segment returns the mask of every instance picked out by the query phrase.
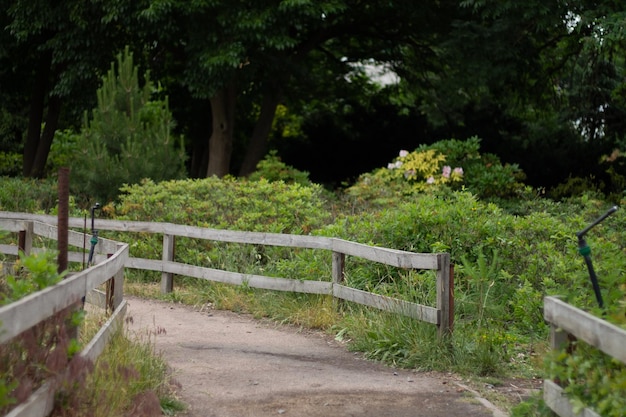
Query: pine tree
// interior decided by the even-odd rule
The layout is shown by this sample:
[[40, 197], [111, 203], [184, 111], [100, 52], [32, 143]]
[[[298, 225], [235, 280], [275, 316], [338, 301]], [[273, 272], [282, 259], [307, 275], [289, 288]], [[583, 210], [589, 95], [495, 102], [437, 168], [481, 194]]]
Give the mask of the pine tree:
[[93, 109], [90, 118], [86, 113], [80, 135], [80, 155], [73, 167], [72, 178], [77, 190], [89, 198], [104, 202], [113, 200], [118, 194], [119, 188], [124, 184], [132, 184], [147, 178], [157, 181], [184, 177], [184, 148], [180, 139], [172, 135], [174, 121], [166, 99], [153, 99], [154, 86], [146, 72], [144, 84], [140, 86], [137, 66], [133, 65], [133, 54], [127, 48], [117, 56], [117, 69], [113, 62], [97, 93], [97, 108]]

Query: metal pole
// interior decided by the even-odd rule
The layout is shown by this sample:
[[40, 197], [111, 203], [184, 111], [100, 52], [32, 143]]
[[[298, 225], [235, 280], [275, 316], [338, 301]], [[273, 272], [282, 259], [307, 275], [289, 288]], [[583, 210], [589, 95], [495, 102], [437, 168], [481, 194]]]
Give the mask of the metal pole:
[[589, 273], [590, 278], [597, 302], [600, 308], [604, 308], [604, 303], [602, 297], [598, 281], [591, 258], [591, 250], [584, 237], [592, 228], [604, 220], [610, 215], [614, 213], [618, 208], [617, 206], [613, 206], [583, 230], [577, 233], [579, 253], [583, 256]]
[[58, 172], [58, 222], [57, 226], [58, 268], [58, 273], [61, 273], [67, 270], [68, 266], [68, 239], [69, 217], [69, 175], [70, 169], [66, 167], [61, 167]]

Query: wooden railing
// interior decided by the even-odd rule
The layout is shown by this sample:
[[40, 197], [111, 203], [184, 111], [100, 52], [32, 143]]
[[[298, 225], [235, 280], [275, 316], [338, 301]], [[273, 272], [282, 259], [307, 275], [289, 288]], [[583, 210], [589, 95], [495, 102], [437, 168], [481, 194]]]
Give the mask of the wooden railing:
[[[453, 283], [449, 253], [433, 254], [416, 253], [366, 245], [340, 239], [314, 236], [221, 230], [166, 223], [95, 219], [95, 228], [100, 230], [162, 234], [163, 238], [162, 260], [129, 257], [124, 266], [131, 268], [161, 272], [161, 289], [163, 293], [172, 291], [174, 274], [214, 281], [263, 289], [318, 294], [327, 294], [337, 298], [404, 315], [437, 325], [440, 337], [450, 334], [453, 324]], [[179, 263], [174, 260], [175, 241], [177, 237], [203, 239], [224, 242], [325, 250], [332, 251], [332, 276], [324, 280], [304, 280], [239, 273]], [[436, 270], [436, 306], [428, 306], [351, 288], [344, 284], [345, 256], [353, 256], [404, 269]], [[31, 220], [55, 224], [57, 219], [53, 216], [37, 215], [21, 213], [0, 212], [0, 219]], [[84, 228], [84, 219], [69, 218], [69, 228]], [[83, 234], [77, 233], [83, 239]]]
[[[162, 260], [129, 257], [129, 245], [98, 238], [96, 265], [74, 275], [55, 285], [0, 308], [0, 344], [8, 341], [62, 309], [77, 303], [83, 296], [93, 294], [95, 288], [108, 281], [108, 295], [100, 294], [100, 303], [111, 308], [113, 314], [81, 354], [85, 358], [94, 359], [100, 354], [113, 331], [118, 328], [126, 309], [126, 303], [123, 299], [123, 272], [125, 267], [162, 272], [161, 287], [163, 292], [172, 291], [174, 274], [226, 283], [264, 289], [330, 295], [337, 298], [408, 316], [437, 325], [440, 337], [446, 335], [451, 331], [453, 319], [452, 278], [449, 254], [421, 254], [370, 246], [333, 238], [282, 234], [230, 231], [161, 223], [96, 220], [95, 229], [114, 231], [163, 234]], [[325, 280], [314, 281], [245, 274], [178, 263], [174, 261], [174, 249], [176, 236], [225, 242], [327, 250], [332, 251], [332, 276]], [[343, 284], [346, 256], [353, 256], [404, 269], [436, 270], [437, 299], [435, 308], [351, 288]], [[57, 236], [56, 217], [21, 213], [0, 212], [0, 229], [19, 233], [18, 245], [0, 245], [0, 253], [15, 255], [21, 250], [27, 253], [41, 250], [33, 246], [33, 235], [55, 240]], [[12, 410], [6, 417], [44, 417], [52, 411], [54, 392], [49, 384], [44, 384], [29, 399]], [[68, 240], [71, 246], [83, 248], [83, 252], [69, 252], [68, 261], [84, 263], [87, 238], [85, 234], [70, 230]], [[69, 228], [84, 228], [84, 219], [69, 218]]]
[[[551, 328], [551, 345], [553, 349], [561, 349], [569, 342], [568, 333], [620, 361], [626, 364], [626, 330], [605, 321], [586, 312], [576, 308], [554, 297], [545, 297], [544, 302], [544, 316]], [[544, 399], [547, 405], [560, 417], [601, 417], [591, 409], [586, 408], [578, 414], [574, 413], [573, 406], [563, 392], [563, 388], [551, 380], [544, 380]]]
[[[128, 259], [129, 252], [128, 245], [100, 238], [98, 248], [99, 255], [97, 264], [67, 278], [55, 285], [29, 295], [13, 303], [0, 307], [0, 344], [7, 343], [24, 332], [67, 308], [81, 303], [81, 299], [105, 282], [110, 290], [105, 305], [113, 311], [109, 318], [96, 334], [80, 353], [81, 358], [93, 361], [100, 355], [112, 334], [120, 327], [126, 310], [126, 302], [123, 298], [123, 276], [124, 266]], [[20, 234], [19, 245], [0, 245], [0, 253], [15, 255], [22, 249], [25, 253], [38, 250], [32, 247], [32, 236], [36, 235], [51, 239], [56, 239], [56, 226], [28, 220], [10, 220], [0, 219], [0, 229]], [[45, 417], [53, 410], [55, 390], [49, 380], [33, 393], [28, 399], [11, 410], [5, 417]], [[83, 234], [69, 231], [69, 241], [71, 245], [81, 247], [83, 243]], [[80, 255], [75, 253], [74, 261], [80, 262]]]

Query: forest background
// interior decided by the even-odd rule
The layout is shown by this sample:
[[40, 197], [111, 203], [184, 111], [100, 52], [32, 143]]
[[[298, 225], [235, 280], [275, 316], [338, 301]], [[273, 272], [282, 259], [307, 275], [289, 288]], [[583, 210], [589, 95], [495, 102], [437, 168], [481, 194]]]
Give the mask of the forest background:
[[201, 1], [147, 0], [130, 3], [114, 0], [32, 2], [3, 0], [0, 22], [0, 174], [43, 177], [57, 173], [50, 155], [51, 147], [64, 145], [62, 132], [81, 130], [86, 113], [97, 106], [96, 91], [117, 55], [128, 46], [140, 68], [139, 78], [149, 71], [154, 96], [166, 101], [172, 114], [173, 134], [183, 142], [186, 173], [191, 178], [231, 174], [248, 176], [270, 148], [277, 150], [283, 161], [309, 173], [313, 181], [334, 187], [353, 182], [359, 175], [391, 160], [399, 150], [450, 138], [481, 137], [483, 151], [496, 154], [506, 163], [517, 164], [525, 172], [528, 184], [552, 190], [560, 184], [582, 185], [610, 192], [623, 189], [623, 150], [626, 124], [624, 7], [617, 1], [431, 1], [425, 2], [397, 1], [372, 4], [360, 1]]
[[[582, 405], [616, 417], [624, 409], [626, 369], [590, 348], [579, 347], [576, 355], [551, 357], [547, 353], [547, 327], [542, 319], [542, 296], [557, 295], [598, 314], [584, 266], [576, 252], [575, 233], [614, 204], [621, 205], [626, 182], [624, 162], [626, 95], [626, 13], [618, 2], [460, 1], [370, 3], [359, 1], [151, 1], [0, 1], [0, 99], [0, 210], [55, 212], [57, 168], [70, 165], [73, 215], [85, 214], [95, 201], [102, 202], [102, 216], [243, 230], [330, 235], [365, 243], [420, 252], [448, 251], [457, 267], [457, 322], [453, 339], [447, 344], [436, 339], [434, 329], [357, 309], [344, 316], [330, 315], [323, 299], [260, 293], [188, 282], [173, 297], [179, 300], [196, 294], [220, 306], [325, 329], [351, 341], [354, 349], [399, 366], [453, 371], [492, 379], [511, 376], [532, 380], [547, 376], [567, 381], [569, 394]], [[325, 274], [325, 262], [311, 254], [185, 243], [177, 253], [182, 261], [311, 280]], [[610, 320], [623, 327], [625, 307], [624, 210], [620, 210], [590, 237]], [[432, 277], [357, 264], [347, 271], [350, 286], [416, 301], [433, 301]], [[145, 236], [110, 237], [133, 241], [131, 255], [150, 257], [160, 246]], [[516, 406], [517, 415], [546, 414], [539, 400]], [[158, 278], [139, 274], [129, 280], [149, 287]]]

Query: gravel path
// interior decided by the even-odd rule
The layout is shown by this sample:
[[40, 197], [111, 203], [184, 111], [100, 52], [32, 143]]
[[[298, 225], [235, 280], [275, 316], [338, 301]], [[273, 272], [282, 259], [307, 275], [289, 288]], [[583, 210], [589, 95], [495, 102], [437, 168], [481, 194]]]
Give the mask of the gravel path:
[[303, 417], [332, 416], [389, 417], [430, 416], [497, 417], [505, 414], [485, 407], [490, 405], [459, 386], [452, 376], [395, 369], [365, 360], [358, 355], [347, 351], [341, 344], [325, 334], [253, 319], [249, 316], [225, 311], [197, 311], [187, 306], [130, 297], [128, 315], [133, 318], [129, 326], [130, 332], [162, 331], [155, 338], [156, 346], [173, 370], [175, 379], [182, 385], [180, 395], [189, 408], [180, 416], [189, 417], [258, 417], [283, 415]]

